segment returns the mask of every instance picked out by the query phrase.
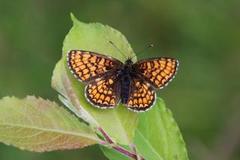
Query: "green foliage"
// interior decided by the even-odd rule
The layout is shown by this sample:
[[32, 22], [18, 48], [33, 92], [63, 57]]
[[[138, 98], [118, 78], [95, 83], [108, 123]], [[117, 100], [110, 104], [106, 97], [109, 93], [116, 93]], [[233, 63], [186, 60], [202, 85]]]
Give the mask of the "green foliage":
[[129, 160], [129, 158], [122, 154], [116, 151], [111, 149], [112, 148], [102, 147], [101, 148], [101, 149], [106, 157], [108, 157], [109, 160]]
[[6, 144], [9, 144], [25, 150], [33, 151], [38, 152], [42, 152], [55, 150], [72, 149], [80, 148], [94, 144], [98, 143], [99, 140], [92, 130], [87, 127], [87, 125], [81, 122], [74, 116], [55, 103], [47, 100], [30, 96], [26, 98], [21, 100], [13, 97], [6, 97], [0, 100], [0, 141]]
[[[129, 159], [129, 157], [136, 159], [159, 160], [188, 160], [186, 148], [180, 132], [169, 110], [165, 108], [163, 101], [159, 99], [150, 111], [143, 113], [135, 113], [130, 111], [122, 105], [117, 106], [115, 109], [103, 110], [97, 108], [88, 103], [84, 95], [84, 85], [77, 81], [70, 72], [67, 65], [66, 58], [67, 51], [74, 49], [81, 49], [93, 51], [108, 55], [124, 61], [128, 57], [133, 57], [135, 55], [125, 37], [119, 32], [111, 27], [96, 23], [87, 24], [79, 21], [72, 15], [73, 27], [67, 35], [64, 41], [63, 48], [63, 54], [61, 60], [57, 63], [53, 72], [52, 81], [52, 87], [59, 92], [59, 98], [64, 105], [76, 115], [74, 116], [53, 102], [39, 98], [29, 97], [21, 100], [16, 98], [3, 98], [0, 102], [0, 141], [26, 150], [39, 152], [68, 149], [81, 148], [89, 145], [96, 144], [103, 145], [102, 150], [107, 157], [111, 160]], [[125, 53], [125, 57], [108, 42], [112, 41], [119, 49]], [[81, 122], [80, 119], [86, 122], [86, 123]], [[123, 144], [127, 148], [122, 148]]]
[[135, 143], [139, 152], [147, 159], [156, 160], [188, 160], [187, 152], [185, 146], [185, 144], [182, 137], [178, 127], [172, 116], [170, 110], [165, 107], [164, 101], [158, 98], [155, 107], [148, 112], [141, 114], [138, 129], [136, 130]]

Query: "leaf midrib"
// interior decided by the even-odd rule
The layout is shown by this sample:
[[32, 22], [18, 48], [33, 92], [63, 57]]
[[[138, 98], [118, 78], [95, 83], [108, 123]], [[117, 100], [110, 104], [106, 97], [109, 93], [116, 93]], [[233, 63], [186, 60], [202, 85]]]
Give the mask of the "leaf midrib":
[[16, 127], [21, 128], [32, 129], [42, 131], [57, 133], [67, 135], [79, 137], [83, 137], [93, 140], [97, 142], [101, 142], [99, 141], [101, 140], [96, 137], [89, 136], [88, 137], [89, 133], [83, 134], [74, 132], [64, 131], [58, 129], [42, 128], [30, 126], [24, 125], [18, 125], [20, 124], [16, 125], [17, 124], [3, 123], [5, 124], [0, 124], [0, 126], [5, 126]]

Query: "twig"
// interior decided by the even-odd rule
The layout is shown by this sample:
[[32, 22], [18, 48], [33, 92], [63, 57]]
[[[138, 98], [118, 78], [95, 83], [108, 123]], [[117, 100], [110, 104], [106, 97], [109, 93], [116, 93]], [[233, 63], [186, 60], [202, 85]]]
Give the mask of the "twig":
[[106, 145], [110, 144], [110, 145], [112, 148], [113, 149], [122, 154], [126, 156], [135, 160], [144, 160], [144, 158], [139, 155], [134, 151], [135, 152], [132, 152], [122, 147], [115, 143], [114, 142], [108, 134], [100, 127], [98, 127], [98, 131], [99, 130], [106, 141], [106, 143], [101, 143], [101, 144], [106, 146]]

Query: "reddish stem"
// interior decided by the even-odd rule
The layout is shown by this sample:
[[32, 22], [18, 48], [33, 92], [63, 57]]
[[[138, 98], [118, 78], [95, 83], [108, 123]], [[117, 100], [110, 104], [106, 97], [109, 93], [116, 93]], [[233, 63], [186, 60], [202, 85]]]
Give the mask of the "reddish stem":
[[98, 130], [101, 132], [105, 139], [109, 144], [113, 144], [114, 143], [110, 137], [111, 136], [107, 136], [109, 135], [100, 127], [98, 127]]
[[[128, 157], [129, 157], [135, 160], [144, 160], [144, 158], [139, 156], [136, 152], [133, 153], [122, 147], [114, 143], [114, 142], [108, 134], [100, 127], [98, 127], [98, 129], [102, 134], [104, 138], [107, 142], [107, 143], [111, 145], [113, 149]], [[100, 144], [107, 145], [105, 144], [104, 143], [104, 142]]]

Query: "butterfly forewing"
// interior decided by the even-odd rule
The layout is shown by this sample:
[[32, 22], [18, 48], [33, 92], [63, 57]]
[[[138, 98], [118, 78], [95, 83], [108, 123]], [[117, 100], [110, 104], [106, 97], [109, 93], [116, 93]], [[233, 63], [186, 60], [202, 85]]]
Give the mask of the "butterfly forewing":
[[162, 88], [170, 82], [174, 77], [176, 73], [178, 66], [178, 62], [176, 59], [170, 58], [163, 57], [159, 58], [156, 58], [152, 59], [142, 60], [133, 65], [134, 66], [138, 74], [139, 74], [147, 81], [156, 88]]
[[88, 99], [92, 104], [101, 108], [111, 108], [115, 107], [118, 103], [120, 99], [119, 81], [117, 79], [116, 75], [111, 75], [104, 76], [101, 78], [99, 78], [89, 83], [86, 88], [85, 94]]
[[134, 79], [133, 77], [130, 87], [130, 94], [126, 105], [127, 105], [128, 108], [135, 111], [145, 111], [150, 108], [153, 104], [155, 100], [155, 96], [156, 94], [152, 86], [147, 82], [139, 78], [135, 77]]
[[110, 71], [112, 71], [116, 69], [120, 66], [122, 65], [122, 63], [116, 59], [112, 58], [93, 52], [86, 51], [80, 50], [71, 50], [68, 54], [67, 59], [68, 65], [75, 77], [81, 81], [86, 82], [93, 80], [99, 77], [101, 77], [106, 73]]

